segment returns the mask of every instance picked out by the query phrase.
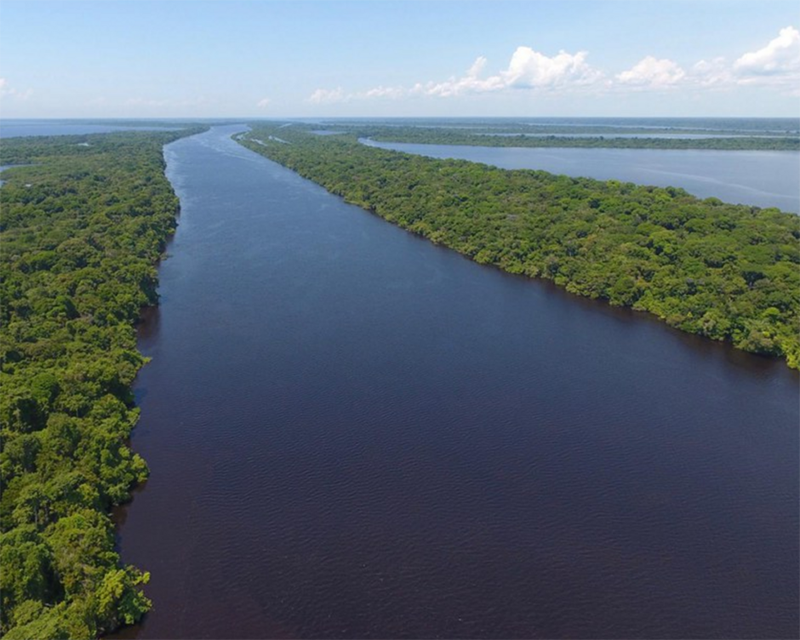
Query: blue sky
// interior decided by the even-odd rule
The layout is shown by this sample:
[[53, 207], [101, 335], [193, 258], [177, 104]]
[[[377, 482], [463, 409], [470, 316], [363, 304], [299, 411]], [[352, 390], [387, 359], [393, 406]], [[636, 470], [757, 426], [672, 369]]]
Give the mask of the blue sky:
[[0, 4], [0, 118], [72, 117], [509, 116], [800, 116], [800, 14], [796, 0], [582, 1], [561, 0], [368, 2], [247, 0], [75, 1], [3, 0]]

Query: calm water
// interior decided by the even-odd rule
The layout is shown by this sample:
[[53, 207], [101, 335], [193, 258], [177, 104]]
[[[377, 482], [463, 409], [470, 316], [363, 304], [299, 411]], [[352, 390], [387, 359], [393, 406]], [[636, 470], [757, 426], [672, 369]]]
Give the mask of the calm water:
[[699, 129], [722, 132], [741, 131], [756, 133], [772, 132], [797, 134], [800, 130], [800, 118], [751, 118], [745, 117], [741, 118], [731, 117], [722, 118], [686, 117], [599, 117], [559, 117], [554, 118], [522, 118], [519, 123], [531, 126], [567, 126], [578, 127], [589, 126], [600, 127], [666, 129], [674, 130]]
[[319, 124], [328, 124], [342, 122], [365, 124], [375, 123], [384, 126], [407, 126], [469, 128], [473, 129], [490, 127], [529, 126], [533, 132], [538, 127], [547, 127], [551, 130], [558, 127], [576, 131], [582, 128], [596, 130], [641, 129], [682, 132], [697, 130], [722, 133], [741, 132], [756, 134], [770, 133], [784, 135], [797, 135], [800, 131], [800, 118], [795, 117], [783, 118], [714, 118], [692, 117], [667, 118], [595, 117], [546, 117], [524, 118], [506, 117], [472, 118], [468, 117], [421, 118], [336, 118], [323, 120], [298, 117], [297, 121]]
[[[635, 138], [678, 139], [688, 139], [692, 140], [705, 139], [736, 138], [747, 137], [742, 135], [734, 136], [728, 136], [712, 133], [698, 134], [675, 132], [666, 133], [654, 131], [645, 133], [610, 133], [606, 134], [588, 133], [479, 133], [483, 135], [505, 137], [512, 137], [522, 135], [528, 137], [560, 137], [593, 138], [603, 137], [611, 139], [616, 138]], [[781, 137], [776, 135], [764, 135], [758, 137], [761, 138]]]
[[48, 120], [20, 120], [0, 120], [0, 138], [9, 138], [31, 136], [78, 135], [101, 133], [107, 133], [119, 131], [156, 130], [164, 131], [178, 129], [178, 127], [156, 126], [149, 126], [145, 124], [134, 126], [105, 124], [103, 123], [91, 122]]
[[781, 364], [680, 333], [644, 317], [566, 294], [550, 286], [479, 266], [372, 216], [227, 139], [237, 127], [221, 127], [167, 147], [168, 173], [183, 203], [179, 231], [161, 268], [162, 305], [141, 329], [141, 348], [153, 361], [140, 373], [135, 390], [143, 413], [132, 444], [148, 461], [153, 475], [119, 516], [122, 558], [152, 572], [148, 593], [156, 605], [141, 626], [124, 631], [123, 638], [520, 638], [791, 637], [798, 630], [798, 375]]
[[577, 177], [588, 177], [605, 180], [614, 179], [648, 185], [680, 187], [701, 198], [716, 197], [724, 201], [766, 207], [778, 207], [785, 211], [800, 212], [800, 153], [787, 151], [724, 151], [702, 150], [542, 148], [506, 148], [378, 142], [362, 140], [365, 144], [438, 158], [458, 158], [497, 166], [508, 169], [536, 169]]

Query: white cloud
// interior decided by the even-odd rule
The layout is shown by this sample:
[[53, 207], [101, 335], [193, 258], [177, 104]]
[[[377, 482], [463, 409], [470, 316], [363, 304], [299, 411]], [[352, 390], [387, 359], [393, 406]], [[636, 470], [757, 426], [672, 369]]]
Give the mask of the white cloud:
[[800, 31], [790, 26], [780, 30], [778, 37], [759, 50], [744, 54], [732, 64], [720, 57], [699, 61], [685, 71], [675, 60], [648, 55], [632, 67], [611, 77], [587, 63], [587, 51], [572, 53], [564, 51], [548, 56], [527, 46], [519, 46], [513, 53], [506, 68], [491, 75], [483, 76], [488, 60], [483, 56], [477, 57], [464, 75], [438, 81], [418, 82], [409, 88], [382, 85], [363, 91], [346, 93], [341, 87], [334, 89], [317, 89], [306, 101], [316, 104], [325, 104], [374, 99], [395, 99], [424, 96], [447, 98], [466, 95], [515, 90], [530, 90], [571, 92], [590, 89], [664, 90], [684, 86], [699, 88], [725, 89], [748, 84], [770, 85], [787, 90], [794, 95], [800, 92]]
[[553, 57], [549, 57], [528, 47], [521, 46], [513, 53], [507, 68], [494, 75], [482, 79], [481, 75], [487, 64], [486, 57], [479, 56], [462, 77], [452, 77], [448, 80], [437, 82], [417, 83], [409, 89], [399, 86], [392, 87], [380, 86], [364, 91], [346, 94], [341, 87], [334, 89], [316, 89], [306, 101], [316, 104], [328, 104], [356, 100], [381, 98], [396, 99], [412, 96], [452, 97], [470, 93], [484, 93], [519, 88], [540, 88], [547, 89], [586, 86], [604, 78], [604, 74], [585, 63], [587, 52], [579, 52], [573, 55], [562, 51]]
[[520, 46], [515, 50], [506, 69], [486, 78], [479, 78], [486, 65], [486, 57], [478, 57], [465, 76], [437, 83], [430, 82], [425, 85], [418, 83], [412, 92], [441, 97], [449, 97], [469, 93], [491, 92], [517, 88], [522, 89], [565, 89], [589, 85], [603, 79], [603, 74], [586, 63], [587, 53], [582, 51], [575, 54], [560, 51], [557, 55], [549, 57], [526, 46]]
[[30, 98], [33, 93], [32, 89], [29, 88], [23, 91], [17, 89], [9, 86], [6, 78], [0, 78], [0, 96], [7, 96], [17, 100], [26, 100]]
[[257, 102], [256, 106], [259, 108], [265, 108], [271, 103], [271, 99], [265, 97]]
[[341, 86], [334, 89], [324, 89], [320, 88], [316, 90], [305, 101], [315, 104], [330, 104], [348, 102], [352, 100], [371, 99], [395, 99], [402, 98], [410, 93], [400, 86], [395, 87], [379, 86], [368, 90], [354, 93], [345, 93]]
[[480, 75], [487, 63], [487, 59], [483, 56], [479, 56], [475, 61], [466, 74], [471, 77], [476, 77]]
[[498, 76], [493, 76], [481, 80], [479, 76], [486, 64], [486, 58], [481, 56], [476, 59], [464, 76], [460, 78], [452, 77], [448, 80], [441, 82], [429, 82], [425, 85], [418, 83], [412, 88], [412, 93], [443, 97], [449, 97], [471, 92], [484, 92], [503, 88], [502, 79]]
[[780, 30], [779, 35], [758, 51], [746, 53], [736, 60], [733, 66], [735, 72], [740, 76], [796, 75], [800, 70], [800, 31], [790, 26]]
[[528, 88], [546, 87], [550, 88], [591, 84], [601, 79], [603, 74], [586, 63], [587, 52], [581, 51], [575, 54], [570, 54], [562, 50], [555, 56], [549, 57], [528, 47], [520, 46], [515, 51], [510, 61], [508, 69], [500, 74], [506, 86]]
[[349, 100], [350, 96], [346, 96], [342, 88], [340, 87], [331, 90], [319, 88], [312, 93], [306, 101], [316, 104], [330, 104]]
[[723, 57], [718, 57], [709, 61], [701, 60], [692, 66], [689, 75], [691, 79], [703, 86], [724, 86], [729, 84], [732, 80], [732, 74], [728, 65]]
[[779, 35], [759, 50], [742, 54], [732, 65], [723, 58], [716, 58], [710, 61], [702, 60], [693, 66], [688, 79], [705, 87], [731, 88], [740, 85], [770, 86], [787, 91], [791, 95], [800, 95], [800, 31], [791, 26], [780, 30]]
[[380, 86], [357, 94], [351, 97], [362, 98], [389, 98], [394, 99], [402, 97], [407, 93], [403, 87], [388, 87]]
[[653, 88], [664, 88], [671, 87], [685, 78], [686, 74], [678, 64], [668, 59], [657, 59], [652, 56], [647, 56], [630, 69], [617, 75], [616, 79], [623, 84]]

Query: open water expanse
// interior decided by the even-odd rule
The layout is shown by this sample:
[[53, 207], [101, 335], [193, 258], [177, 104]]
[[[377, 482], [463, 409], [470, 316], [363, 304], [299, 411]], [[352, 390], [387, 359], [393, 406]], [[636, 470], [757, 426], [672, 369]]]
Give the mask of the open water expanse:
[[[716, 133], [706, 133], [700, 134], [676, 132], [660, 132], [655, 131], [644, 133], [611, 133], [607, 134], [589, 133], [483, 133], [479, 135], [506, 137], [512, 137], [522, 135], [528, 137], [546, 137], [595, 138], [604, 137], [609, 139], [620, 138], [644, 138], [667, 139], [688, 139], [692, 140], [707, 139], [734, 138], [744, 137], [740, 135], [727, 136]], [[776, 137], [781, 137], [774, 134], [772, 135], [758, 136], [763, 138]]]
[[483, 267], [384, 222], [229, 140], [241, 127], [227, 126], [167, 146], [168, 175], [183, 202], [179, 230], [160, 269], [162, 305], [141, 326], [140, 347], [153, 361], [142, 370], [135, 388], [142, 415], [131, 445], [150, 463], [151, 477], [118, 514], [121, 556], [153, 574], [147, 590], [155, 605], [142, 624], [122, 632], [124, 638], [785, 638], [798, 630], [798, 374], [776, 360], [762, 358], [671, 329], [648, 317], [566, 294], [552, 286]]
[[701, 198], [716, 197], [727, 202], [777, 208], [794, 213], [800, 212], [800, 153], [792, 151], [745, 151], [571, 148], [539, 148], [489, 147], [379, 142], [363, 139], [368, 145], [438, 158], [457, 158], [493, 165], [507, 169], [534, 169], [577, 177], [589, 177], [604, 180], [613, 179], [647, 185], [680, 187]]
[[124, 125], [94, 121], [62, 120], [32, 119], [6, 119], [0, 121], [0, 139], [31, 136], [79, 135], [125, 131], [143, 131], [151, 130], [162, 131], [175, 130], [179, 128], [155, 124], [149, 126], [143, 121], [137, 122], [136, 126], [130, 125]]

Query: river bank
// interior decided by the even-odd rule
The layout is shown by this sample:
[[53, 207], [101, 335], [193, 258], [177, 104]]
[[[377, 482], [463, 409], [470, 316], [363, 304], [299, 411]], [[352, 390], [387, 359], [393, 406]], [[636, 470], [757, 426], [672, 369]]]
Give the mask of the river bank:
[[630, 312], [566, 294], [552, 286], [485, 268], [370, 215], [229, 140], [240, 128], [230, 127], [178, 142], [167, 150], [168, 175], [182, 204], [181, 225], [160, 274], [161, 303], [156, 321], [140, 337], [140, 350], [153, 361], [138, 375], [135, 390], [142, 415], [131, 445], [150, 463], [151, 478], [126, 509], [119, 533], [121, 556], [151, 572], [147, 593], [155, 605], [142, 624], [116, 636], [129, 638], [250, 637], [671, 637], [786, 635], [796, 626], [797, 494], [797, 375], [780, 364], [679, 332]]

